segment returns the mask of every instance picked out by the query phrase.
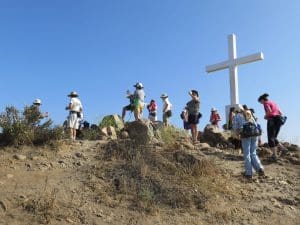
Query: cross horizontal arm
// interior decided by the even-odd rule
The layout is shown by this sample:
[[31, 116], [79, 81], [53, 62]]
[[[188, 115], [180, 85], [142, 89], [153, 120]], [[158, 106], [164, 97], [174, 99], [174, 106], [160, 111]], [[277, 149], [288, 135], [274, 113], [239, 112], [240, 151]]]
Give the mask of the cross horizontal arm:
[[221, 70], [228, 68], [229, 68], [229, 61], [225, 61], [223, 62], [207, 66], [206, 67], [206, 72], [209, 73]]
[[264, 56], [262, 52], [261, 52], [247, 56], [238, 58], [234, 60], [234, 64], [235, 66], [249, 63], [261, 60], [265, 59], [264, 58]]

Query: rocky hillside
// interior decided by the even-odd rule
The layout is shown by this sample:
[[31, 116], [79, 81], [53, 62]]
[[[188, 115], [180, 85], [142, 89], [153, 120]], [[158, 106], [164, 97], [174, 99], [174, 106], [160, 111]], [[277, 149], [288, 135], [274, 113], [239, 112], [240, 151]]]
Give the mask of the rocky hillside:
[[300, 218], [300, 188], [299, 184], [300, 152], [298, 146], [286, 144], [289, 150], [287, 154], [281, 156], [278, 163], [270, 163], [267, 159], [269, 152], [267, 148], [260, 149], [267, 176], [262, 178], [256, 176], [253, 182], [249, 182], [242, 177], [243, 167], [243, 159], [237, 150], [225, 145], [213, 147], [206, 143], [202, 143], [195, 146], [191, 144], [189, 138], [181, 132], [168, 130], [160, 132], [161, 139], [151, 139], [146, 145], [129, 138], [138, 133], [122, 134], [123, 139], [95, 141], [80, 141], [74, 142], [62, 141], [59, 145], [50, 147], [31, 147], [25, 146], [17, 148], [8, 147], [0, 149], [0, 224], [10, 225], [63, 224], [117, 225], [124, 224], [148, 225], [159, 224], [234, 224], [238, 225], [261, 224], [299, 224]]

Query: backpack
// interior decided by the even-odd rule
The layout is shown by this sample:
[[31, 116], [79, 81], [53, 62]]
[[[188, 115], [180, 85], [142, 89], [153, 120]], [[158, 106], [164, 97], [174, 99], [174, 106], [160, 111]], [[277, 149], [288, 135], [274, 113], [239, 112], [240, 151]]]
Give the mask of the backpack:
[[252, 137], [261, 136], [262, 132], [260, 125], [257, 124], [253, 122], [248, 122], [244, 124], [241, 132], [241, 137], [243, 138], [247, 138]]

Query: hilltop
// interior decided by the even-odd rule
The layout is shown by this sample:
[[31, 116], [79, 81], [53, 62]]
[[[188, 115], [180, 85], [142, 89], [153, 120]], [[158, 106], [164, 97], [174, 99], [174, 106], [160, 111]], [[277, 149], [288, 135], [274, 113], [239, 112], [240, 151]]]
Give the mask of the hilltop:
[[267, 148], [259, 149], [266, 171], [266, 177], [260, 179], [257, 175], [251, 184], [242, 177], [243, 165], [242, 155], [230, 147], [211, 147], [208, 143], [203, 143], [193, 146], [190, 142], [188, 137], [177, 131], [167, 137], [165, 141], [153, 141], [144, 145], [139, 145], [136, 141], [126, 138], [113, 140], [81, 141], [74, 142], [62, 141], [57, 145], [36, 147], [32, 146], [2, 147], [0, 151], [0, 224], [18, 225], [53, 224], [89, 224], [93, 225], [120, 224], [142, 224], [146, 225], [161, 224], [193, 224], [197, 225], [216, 224], [260, 224], [295, 224], [299, 224], [300, 207], [299, 186], [300, 151], [298, 146], [285, 144], [289, 147], [289, 153], [281, 157], [278, 163], [272, 164], [267, 161]]

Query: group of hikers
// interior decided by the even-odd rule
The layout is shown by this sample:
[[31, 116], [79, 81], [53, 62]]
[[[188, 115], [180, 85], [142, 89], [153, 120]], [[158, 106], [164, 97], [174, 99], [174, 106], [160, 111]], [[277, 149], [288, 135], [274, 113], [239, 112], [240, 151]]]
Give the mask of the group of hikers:
[[[244, 157], [245, 165], [245, 173], [243, 173], [246, 178], [252, 178], [253, 174], [253, 168], [260, 176], [264, 176], [264, 169], [259, 158], [256, 153], [256, 151], [261, 142], [262, 129], [255, 114], [254, 109], [249, 109], [247, 105], [231, 107], [228, 117], [228, 123], [223, 127], [227, 130], [230, 130], [234, 139], [240, 141]], [[286, 149], [278, 140], [278, 137], [281, 127], [285, 122], [287, 118], [283, 114], [276, 103], [269, 100], [269, 94], [263, 94], [258, 98], [258, 102], [264, 106], [265, 115], [264, 119], [267, 119], [267, 128], [268, 144], [272, 151], [271, 161], [277, 161], [279, 149], [285, 153]], [[145, 104], [145, 95], [143, 83], [138, 83], [133, 87], [137, 88], [133, 94], [127, 91], [127, 96], [130, 100], [130, 104], [123, 108], [122, 118], [124, 121], [127, 111], [134, 112], [135, 118], [136, 121], [140, 121], [144, 106], [148, 109], [149, 114], [148, 119], [153, 122], [157, 121], [157, 112], [158, 108], [155, 100], [151, 100], [149, 104]], [[187, 130], [191, 130], [192, 140], [194, 144], [199, 143], [197, 126], [202, 115], [200, 112], [200, 100], [198, 91], [192, 89], [189, 93], [191, 100], [186, 105], [180, 116], [183, 121], [183, 127]], [[167, 94], [162, 94], [161, 98], [163, 102], [163, 124], [167, 127], [169, 124], [169, 119], [172, 115], [172, 105]], [[210, 123], [218, 129], [221, 118], [217, 109], [213, 108], [211, 109]]]
[[[241, 142], [241, 147], [243, 152], [245, 164], [245, 171], [244, 176], [251, 179], [253, 175], [253, 168], [260, 176], [264, 176], [264, 169], [256, 153], [262, 130], [261, 126], [258, 123], [253, 110], [244, 105], [231, 108], [228, 116], [228, 124], [224, 127], [228, 130], [231, 130], [233, 137]], [[276, 161], [279, 150], [283, 151], [286, 150], [277, 139], [282, 125], [284, 124], [287, 118], [282, 113], [277, 104], [269, 100], [269, 94], [263, 94], [258, 98], [258, 102], [264, 106], [265, 115], [264, 119], [267, 119], [267, 128], [268, 144], [272, 151], [272, 160]], [[145, 104], [145, 93], [143, 83], [136, 83], [134, 86], [135, 89], [134, 94], [127, 90], [127, 97], [130, 101], [129, 105], [123, 107], [122, 114], [122, 118], [124, 121], [127, 111], [133, 112], [136, 121], [142, 121], [142, 114], [145, 106], [149, 113], [148, 119], [152, 122], [157, 122], [158, 118], [157, 116], [158, 108], [157, 104], [155, 100], [151, 100], [149, 104]], [[200, 112], [200, 100], [198, 91], [192, 90], [188, 92], [191, 98], [187, 103], [180, 115], [184, 125], [184, 129], [191, 130], [191, 137], [194, 144], [199, 142], [197, 126], [202, 115]], [[73, 91], [68, 96], [70, 100], [66, 109], [69, 113], [66, 125], [70, 132], [70, 136], [71, 140], [75, 140], [77, 131], [83, 118], [83, 107], [77, 92]], [[161, 97], [163, 104], [163, 125], [169, 126], [169, 120], [172, 115], [172, 105], [167, 94], [162, 94]], [[221, 118], [216, 108], [211, 109], [210, 123], [218, 129]], [[38, 111], [42, 103], [40, 99], [33, 101], [33, 107], [37, 107]], [[48, 113], [40, 113], [40, 119], [48, 117]]]
[[[123, 107], [122, 116], [123, 122], [127, 111], [134, 112], [135, 120], [140, 122], [142, 119], [142, 115], [145, 105], [149, 113], [148, 119], [152, 122], [156, 122], [158, 119], [157, 115], [158, 111], [158, 106], [156, 101], [152, 99], [149, 104], [145, 104], [145, 95], [144, 88], [143, 84], [138, 82], [134, 85], [135, 89], [134, 94], [127, 90], [127, 97], [130, 101], [129, 105]], [[187, 103], [181, 116], [185, 124], [187, 124], [191, 130], [192, 136], [192, 141], [197, 144], [198, 140], [198, 133], [197, 126], [201, 117], [200, 108], [200, 104], [199, 93], [195, 90], [191, 90], [189, 93], [191, 100]], [[172, 103], [170, 102], [168, 94], [164, 93], [161, 97], [163, 104], [162, 114], [163, 114], [163, 123], [166, 127], [170, 125], [169, 121], [172, 116]]]

